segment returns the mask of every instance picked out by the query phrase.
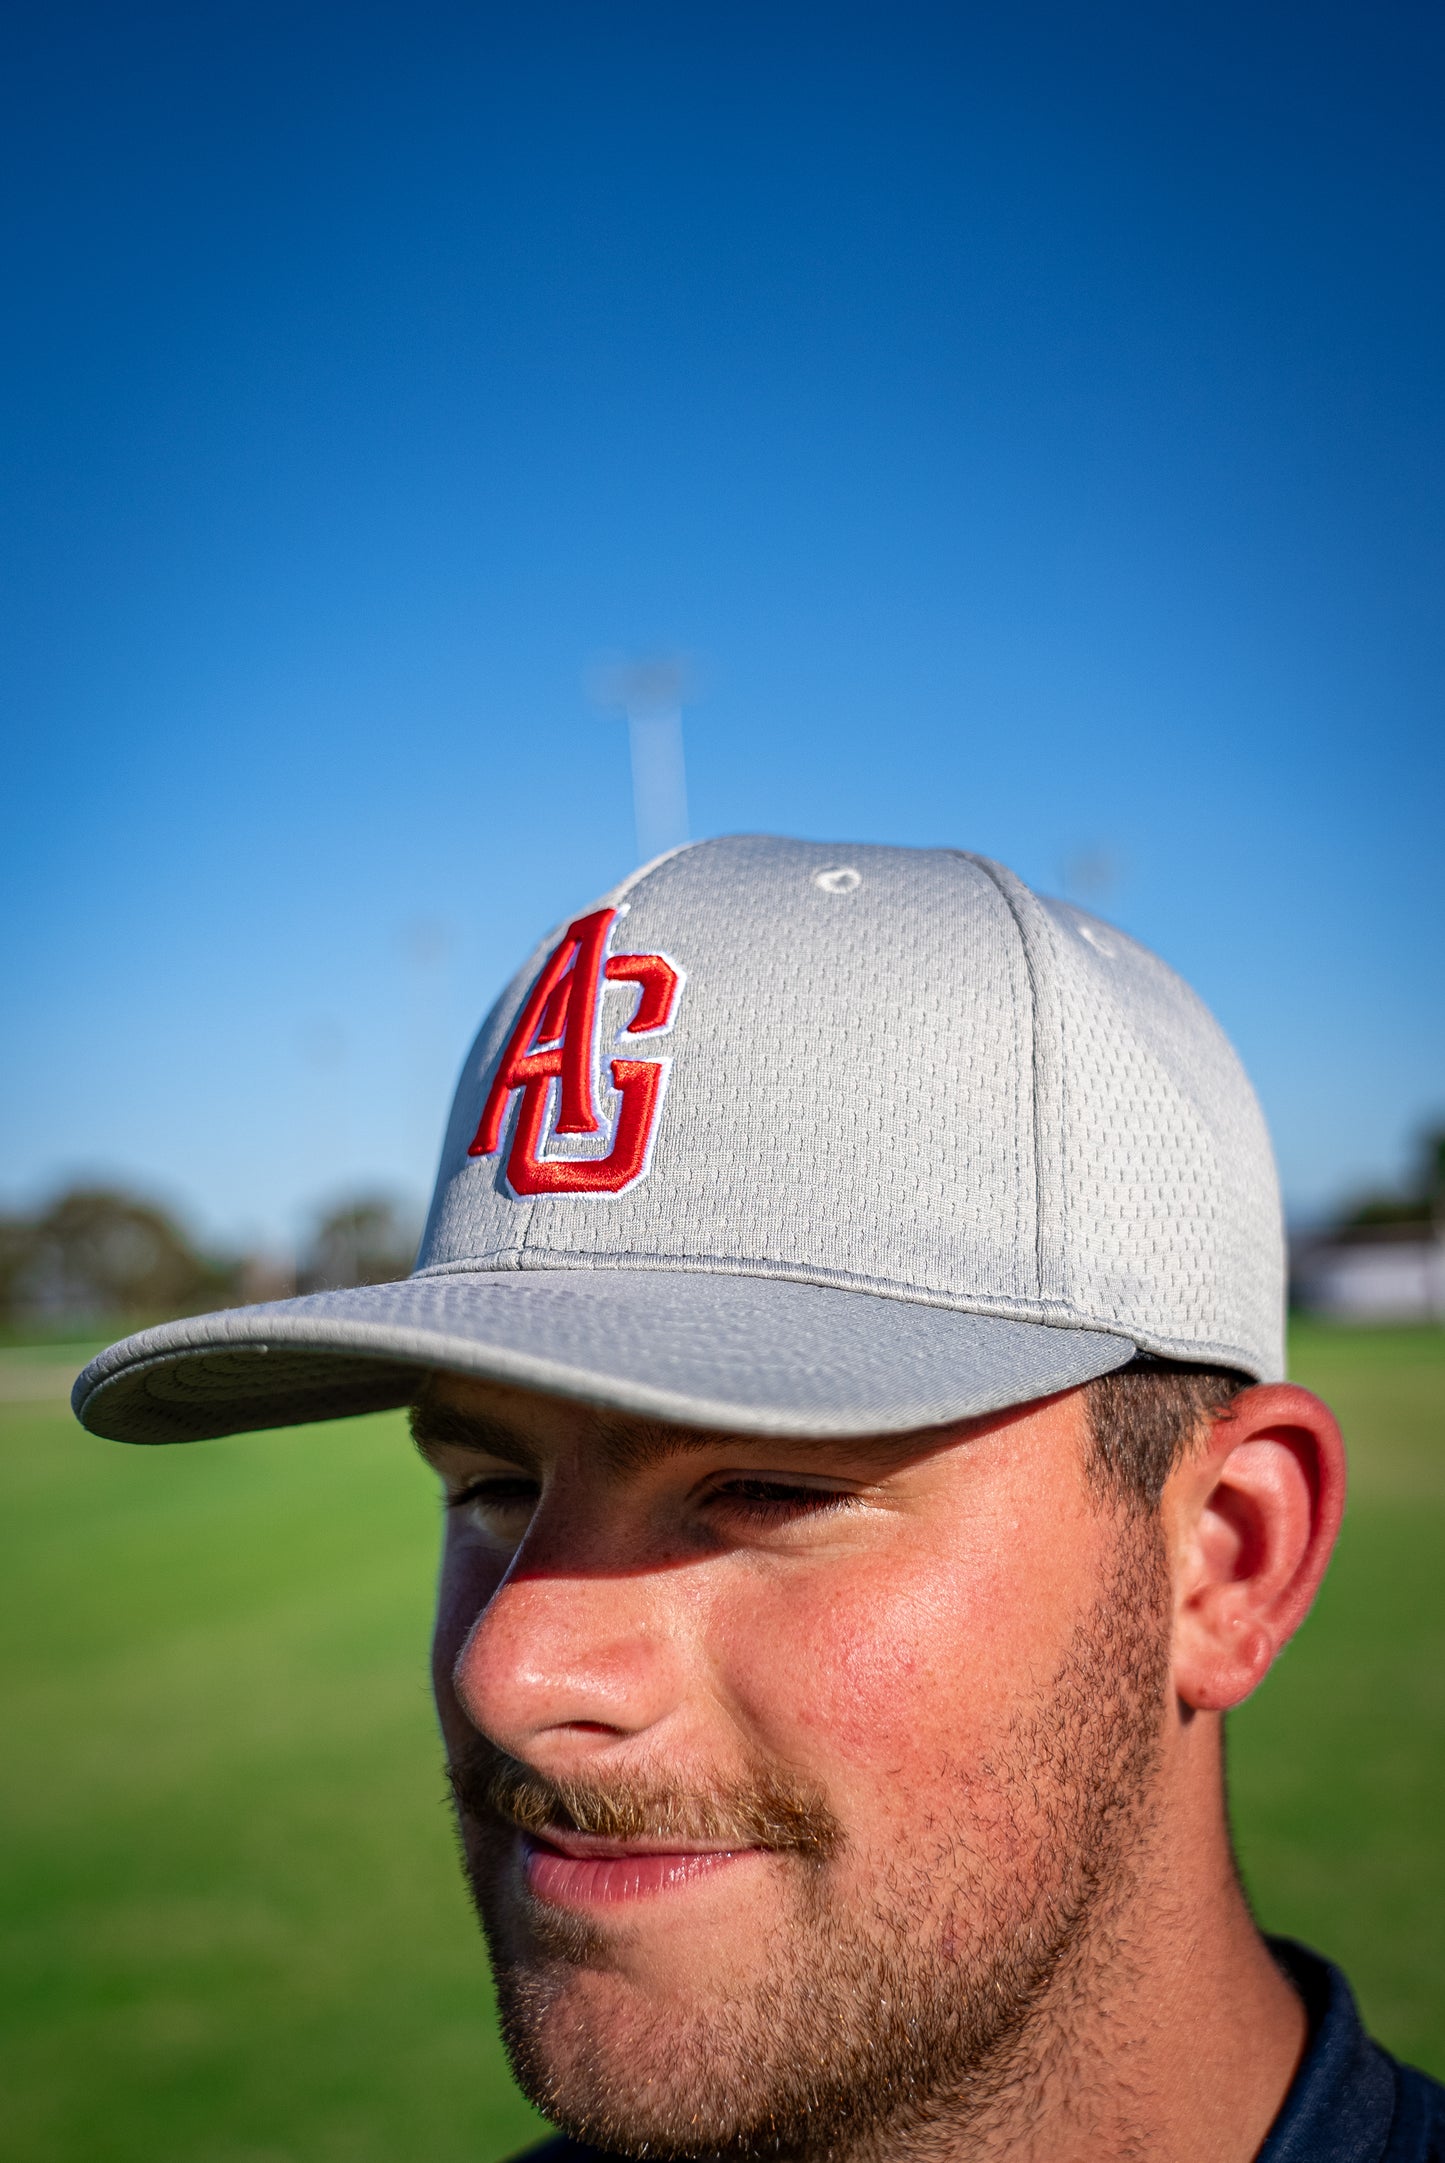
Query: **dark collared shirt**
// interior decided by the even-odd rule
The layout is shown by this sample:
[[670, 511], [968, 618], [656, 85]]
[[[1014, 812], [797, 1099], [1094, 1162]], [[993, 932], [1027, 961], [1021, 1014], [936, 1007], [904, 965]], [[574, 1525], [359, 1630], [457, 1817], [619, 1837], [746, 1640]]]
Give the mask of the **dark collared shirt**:
[[[1271, 1940], [1271, 1949], [1300, 1992], [1309, 2020], [1308, 2043], [1300, 2067], [1254, 2163], [1445, 2163], [1445, 2088], [1418, 2070], [1401, 2065], [1366, 2035], [1348, 1982], [1336, 1967], [1288, 1940]], [[517, 2163], [608, 2163], [598, 2152], [559, 2137], [527, 2152]]]
[[1271, 1940], [1271, 1949], [1302, 1995], [1309, 2019], [1309, 2041], [1300, 2068], [1260, 2152], [1256, 2163], [1445, 2163], [1445, 2088], [1415, 2069], [1401, 2065], [1366, 2035], [1349, 1985], [1336, 1967], [1290, 1941]]

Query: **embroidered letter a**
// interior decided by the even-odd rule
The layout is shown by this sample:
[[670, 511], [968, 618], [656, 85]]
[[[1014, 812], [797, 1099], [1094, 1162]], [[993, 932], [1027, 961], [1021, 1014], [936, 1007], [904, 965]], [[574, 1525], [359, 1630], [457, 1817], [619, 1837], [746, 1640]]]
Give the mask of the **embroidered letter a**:
[[468, 1154], [474, 1157], [496, 1155], [510, 1097], [522, 1093], [505, 1171], [515, 1195], [620, 1193], [644, 1174], [669, 1062], [614, 1058], [610, 1062], [611, 1081], [619, 1099], [610, 1149], [605, 1156], [567, 1157], [541, 1154], [555, 1094], [552, 1136], [587, 1136], [601, 1132], [594, 1090], [598, 1014], [602, 981], [632, 982], [640, 987], [636, 1007], [621, 1036], [634, 1037], [666, 1030], [673, 1017], [681, 972], [661, 954], [605, 954], [618, 911], [605, 908], [573, 922], [536, 979], [503, 1052]]

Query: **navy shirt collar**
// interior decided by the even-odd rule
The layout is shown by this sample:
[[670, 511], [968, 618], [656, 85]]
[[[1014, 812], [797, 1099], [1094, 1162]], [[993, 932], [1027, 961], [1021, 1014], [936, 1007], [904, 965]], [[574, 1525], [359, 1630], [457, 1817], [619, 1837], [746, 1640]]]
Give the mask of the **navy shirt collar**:
[[1309, 2022], [1309, 2041], [1294, 2082], [1258, 2156], [1257, 2163], [1387, 2163], [1397, 2100], [1397, 2070], [1392, 2060], [1365, 2034], [1350, 1987], [1338, 1969], [1292, 1941], [1272, 1938], [1270, 1949], [1303, 1998]]

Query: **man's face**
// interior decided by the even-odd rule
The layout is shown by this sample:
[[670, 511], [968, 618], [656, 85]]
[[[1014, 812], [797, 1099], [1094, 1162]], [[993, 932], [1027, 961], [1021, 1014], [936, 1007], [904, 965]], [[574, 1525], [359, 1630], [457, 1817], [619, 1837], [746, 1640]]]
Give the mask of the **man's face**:
[[1022, 2064], [1032, 2013], [1106, 1921], [1146, 1822], [1167, 1697], [1168, 1589], [1156, 1524], [1105, 1505], [1088, 1482], [1081, 1393], [943, 1432], [819, 1444], [687, 1432], [456, 1378], [437, 1377], [416, 1412], [419, 1441], [446, 1484], [447, 1526], [435, 1648], [435, 1683], [472, 1883], [497, 1969], [505, 2032], [522, 2085], [557, 2122], [604, 2147], [660, 2153], [818, 2153], [984, 2105]]

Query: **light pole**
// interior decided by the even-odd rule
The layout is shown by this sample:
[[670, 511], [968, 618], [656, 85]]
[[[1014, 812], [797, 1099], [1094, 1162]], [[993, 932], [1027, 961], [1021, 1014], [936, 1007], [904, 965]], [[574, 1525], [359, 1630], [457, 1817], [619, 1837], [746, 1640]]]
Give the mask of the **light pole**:
[[685, 842], [689, 836], [681, 708], [690, 685], [687, 664], [676, 656], [658, 656], [607, 664], [592, 672], [591, 687], [596, 702], [610, 710], [624, 712], [629, 728], [637, 860], [643, 864]]

